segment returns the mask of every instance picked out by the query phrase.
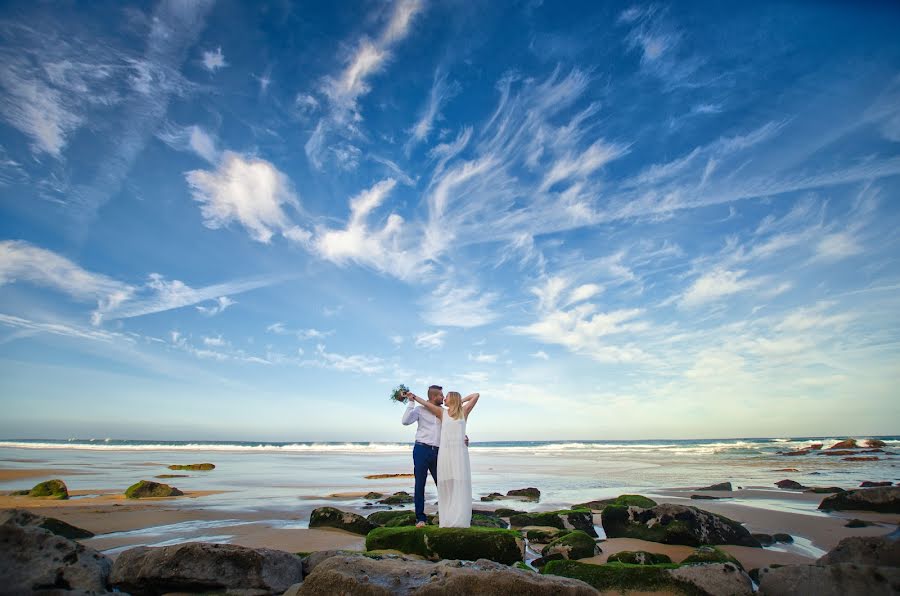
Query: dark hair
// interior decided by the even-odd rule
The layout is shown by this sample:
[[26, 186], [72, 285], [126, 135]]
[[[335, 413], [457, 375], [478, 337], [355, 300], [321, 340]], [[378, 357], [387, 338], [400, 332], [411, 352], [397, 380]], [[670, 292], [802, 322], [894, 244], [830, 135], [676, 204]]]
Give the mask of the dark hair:
[[436, 385], [432, 385], [428, 387], [429, 391], [434, 390], [441, 390], [442, 392], [442, 386]]

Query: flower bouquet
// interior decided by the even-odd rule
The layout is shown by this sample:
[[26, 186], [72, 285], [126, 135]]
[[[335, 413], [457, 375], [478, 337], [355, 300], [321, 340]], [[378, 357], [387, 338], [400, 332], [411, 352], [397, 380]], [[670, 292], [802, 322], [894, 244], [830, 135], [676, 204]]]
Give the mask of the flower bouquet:
[[392, 402], [405, 403], [407, 400], [406, 393], [409, 392], [409, 388], [403, 384], [401, 384], [393, 390], [391, 394], [390, 398]]

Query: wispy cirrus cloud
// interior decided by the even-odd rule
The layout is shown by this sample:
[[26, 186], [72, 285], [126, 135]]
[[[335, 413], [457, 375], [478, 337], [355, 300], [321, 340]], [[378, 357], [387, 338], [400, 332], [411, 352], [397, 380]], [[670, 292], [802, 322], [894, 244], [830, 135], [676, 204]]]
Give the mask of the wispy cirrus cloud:
[[454, 83], [448, 83], [446, 73], [440, 70], [435, 72], [433, 84], [426, 102], [417, 121], [410, 130], [410, 137], [405, 146], [407, 156], [417, 144], [427, 141], [436, 121], [441, 118], [441, 108], [459, 91], [459, 86]]
[[433, 290], [426, 300], [425, 310], [422, 314], [423, 319], [428, 323], [435, 326], [449, 326], [465, 328], [473, 328], [488, 324], [496, 320], [499, 316], [494, 307], [498, 294], [491, 292], [481, 292], [477, 287], [471, 286], [459, 285], [453, 280], [446, 280]]
[[443, 330], [439, 330], [437, 331], [420, 333], [415, 336], [414, 341], [416, 347], [426, 349], [435, 349], [443, 347], [447, 332]]

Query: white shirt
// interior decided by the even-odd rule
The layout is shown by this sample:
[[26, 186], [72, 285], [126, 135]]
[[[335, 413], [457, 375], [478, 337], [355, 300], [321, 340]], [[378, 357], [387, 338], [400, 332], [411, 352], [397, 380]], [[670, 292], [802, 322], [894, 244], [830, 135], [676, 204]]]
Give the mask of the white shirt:
[[415, 407], [415, 402], [411, 401], [410, 402], [402, 417], [402, 424], [409, 425], [417, 421], [418, 425], [415, 441], [421, 443], [436, 447], [440, 447], [441, 424], [441, 420], [425, 407]]

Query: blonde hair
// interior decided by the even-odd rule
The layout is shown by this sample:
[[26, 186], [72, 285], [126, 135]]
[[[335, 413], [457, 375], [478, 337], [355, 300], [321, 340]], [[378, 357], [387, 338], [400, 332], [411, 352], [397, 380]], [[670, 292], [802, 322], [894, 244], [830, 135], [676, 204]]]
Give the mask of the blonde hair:
[[448, 412], [451, 418], [458, 420], [463, 417], [462, 399], [460, 393], [452, 391], [447, 394], [446, 401]]

